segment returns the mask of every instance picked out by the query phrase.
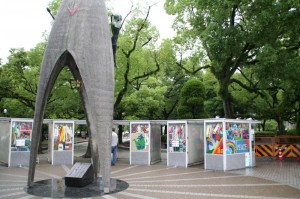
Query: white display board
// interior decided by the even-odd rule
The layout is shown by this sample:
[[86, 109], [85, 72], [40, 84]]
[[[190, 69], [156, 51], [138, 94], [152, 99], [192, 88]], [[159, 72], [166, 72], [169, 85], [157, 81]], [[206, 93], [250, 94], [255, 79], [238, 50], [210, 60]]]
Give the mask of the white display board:
[[8, 118], [0, 118], [0, 154], [0, 162], [8, 165], [10, 153], [10, 137], [11, 132], [10, 127], [10, 119]]
[[50, 139], [51, 137], [51, 158], [50, 158], [52, 165], [69, 164], [73, 164], [74, 162], [74, 121], [68, 121], [62, 120], [56, 121], [54, 120], [52, 124], [50, 122], [49, 127], [52, 127], [51, 132]]
[[203, 142], [204, 120], [198, 119], [183, 120], [169, 121], [167, 123], [167, 166], [185, 167], [186, 168], [189, 166], [204, 163], [204, 147]]
[[30, 155], [31, 145], [32, 130], [33, 124], [33, 120], [31, 119], [11, 119], [10, 124], [10, 135], [9, 156], [9, 162], [8, 166], [10, 167], [21, 166], [29, 166]]
[[187, 142], [188, 133], [187, 128], [187, 122], [185, 121], [170, 121], [168, 122], [167, 123], [167, 166], [172, 166], [187, 167], [188, 163], [187, 156], [188, 143]]
[[150, 122], [130, 122], [130, 164], [150, 165], [150, 151], [151, 141], [150, 136], [151, 138], [151, 133]]
[[204, 144], [205, 148], [205, 169], [222, 170], [231, 170], [254, 166], [253, 164], [254, 160], [253, 160], [255, 153], [252, 148], [254, 137], [254, 132], [251, 125], [254, 124], [261, 123], [258, 121], [236, 119], [238, 120], [221, 118], [222, 119], [213, 119], [205, 120], [204, 130], [205, 138]]

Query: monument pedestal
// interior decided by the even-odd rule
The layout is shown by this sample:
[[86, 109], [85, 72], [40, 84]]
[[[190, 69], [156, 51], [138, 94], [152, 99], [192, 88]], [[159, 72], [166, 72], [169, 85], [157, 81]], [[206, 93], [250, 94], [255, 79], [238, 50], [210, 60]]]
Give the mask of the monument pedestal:
[[93, 167], [91, 163], [81, 163], [77, 162], [72, 168], [65, 178], [65, 185], [68, 187], [83, 187], [87, 185], [92, 183], [94, 180], [94, 176]]
[[[31, 187], [25, 187], [24, 189], [27, 193], [38, 197], [45, 198], [85, 198], [100, 197], [106, 194], [105, 189], [103, 186], [103, 181], [100, 176], [91, 183], [83, 187], [75, 187], [67, 186], [65, 182], [65, 178], [61, 179], [51, 179], [34, 182]], [[110, 187], [109, 194], [113, 194], [122, 191], [126, 190], [130, 185], [124, 181], [116, 179], [110, 179]]]

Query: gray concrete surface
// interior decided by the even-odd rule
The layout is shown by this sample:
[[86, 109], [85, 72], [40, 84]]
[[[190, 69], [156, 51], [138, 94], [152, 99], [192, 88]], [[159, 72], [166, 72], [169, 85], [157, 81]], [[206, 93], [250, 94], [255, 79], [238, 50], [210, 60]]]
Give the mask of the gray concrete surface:
[[[123, 180], [129, 183], [129, 188], [124, 191], [118, 193], [105, 195], [97, 198], [118, 199], [140, 198], [140, 199], [163, 198], [198, 198], [216, 199], [235, 198], [268, 199], [274, 198], [291, 199], [289, 198], [300, 199], [300, 162], [292, 160], [286, 160], [282, 162], [270, 159], [257, 158], [257, 166], [253, 168], [230, 171], [225, 172], [219, 171], [204, 170], [203, 165], [199, 165], [187, 168], [166, 167], [166, 153], [162, 152], [162, 162], [149, 166], [129, 165], [129, 151], [123, 148], [118, 150], [118, 158], [116, 166], [112, 167], [111, 174], [112, 178]], [[25, 193], [23, 189], [26, 185], [28, 168], [24, 167], [12, 168], [8, 168], [4, 166], [0, 166], [0, 198], [16, 198], [20, 199], [39, 198]], [[63, 178], [73, 165], [51, 166], [47, 161], [47, 153], [40, 156], [40, 162], [37, 166], [36, 175], [36, 181], [52, 178]], [[88, 159], [84, 159], [80, 157], [86, 150], [86, 143], [75, 144], [75, 161], [91, 161]]]
[[92, 153], [95, 174], [100, 172], [102, 176], [105, 192], [109, 192], [110, 180], [110, 163], [111, 131], [113, 124], [114, 96], [114, 65], [111, 38], [111, 34], [109, 28], [107, 9], [103, 0], [76, 1], [62, 0], [49, 35], [39, 76], [37, 92], [34, 113], [34, 119], [31, 137], [31, 146], [28, 179], [28, 186], [31, 186], [34, 180], [40, 133], [42, 132], [42, 125], [47, 102], [53, 87], [58, 76], [64, 67], [68, 67], [71, 72], [83, 105], [88, 125], [87, 126], [92, 139]]

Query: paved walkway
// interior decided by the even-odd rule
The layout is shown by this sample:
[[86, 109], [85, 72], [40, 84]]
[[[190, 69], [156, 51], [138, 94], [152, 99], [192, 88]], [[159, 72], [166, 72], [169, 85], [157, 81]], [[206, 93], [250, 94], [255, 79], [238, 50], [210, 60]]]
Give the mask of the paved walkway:
[[262, 158], [256, 157], [257, 164], [256, 167], [252, 168], [241, 169], [241, 170], [230, 171], [230, 173], [242, 174], [243, 175], [254, 176], [260, 178], [267, 179], [284, 184], [294, 187], [300, 190], [300, 164], [299, 160], [298, 162], [294, 159], [286, 159], [283, 161], [279, 161], [276, 159], [266, 158]]
[[[263, 159], [257, 159], [257, 166], [254, 168], [223, 172], [219, 171], [204, 170], [202, 165], [195, 166], [187, 168], [166, 167], [166, 154], [162, 152], [162, 162], [149, 166], [145, 166], [129, 165], [129, 151], [120, 149], [118, 153], [118, 160], [116, 166], [113, 166], [111, 172], [112, 178], [123, 180], [129, 184], [129, 188], [124, 191], [113, 194], [106, 195], [97, 198], [118, 199], [127, 199], [138, 198], [142, 199], [165, 198], [186, 198], [197, 199], [202, 198], [213, 199], [238, 198], [265, 199], [277, 198], [288, 199], [292, 198], [296, 199], [300, 199], [300, 162], [290, 161], [278, 162], [277, 160]], [[24, 167], [14, 168], [8, 168], [4, 166], [0, 166], [0, 199], [5, 198], [23, 199], [36, 198], [40, 198], [28, 194], [23, 190], [26, 185], [28, 168]], [[35, 182], [51, 178], [60, 179], [71, 169], [72, 165], [51, 166], [46, 159], [47, 154], [40, 155], [40, 162], [36, 168]], [[76, 161], [84, 161], [79, 157], [86, 146], [84, 144], [76, 146], [75, 151]]]

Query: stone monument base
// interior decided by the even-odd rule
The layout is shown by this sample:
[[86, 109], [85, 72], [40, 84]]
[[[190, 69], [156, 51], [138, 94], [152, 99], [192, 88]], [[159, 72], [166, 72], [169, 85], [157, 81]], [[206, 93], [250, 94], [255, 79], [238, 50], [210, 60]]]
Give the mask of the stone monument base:
[[83, 187], [87, 185], [92, 183], [94, 180], [94, 176], [93, 167], [91, 163], [83, 163], [77, 162], [68, 173], [65, 178], [65, 185], [69, 187]]
[[[105, 194], [102, 180], [101, 176], [89, 184], [83, 187], [69, 187], [65, 185], [65, 179], [51, 179], [34, 182], [32, 186], [28, 188], [28, 187], [24, 188], [25, 192], [32, 195], [40, 197], [53, 198], [87, 198], [101, 196]], [[111, 185], [109, 194], [116, 193], [127, 189], [130, 186], [127, 182], [116, 179], [111, 179]]]

